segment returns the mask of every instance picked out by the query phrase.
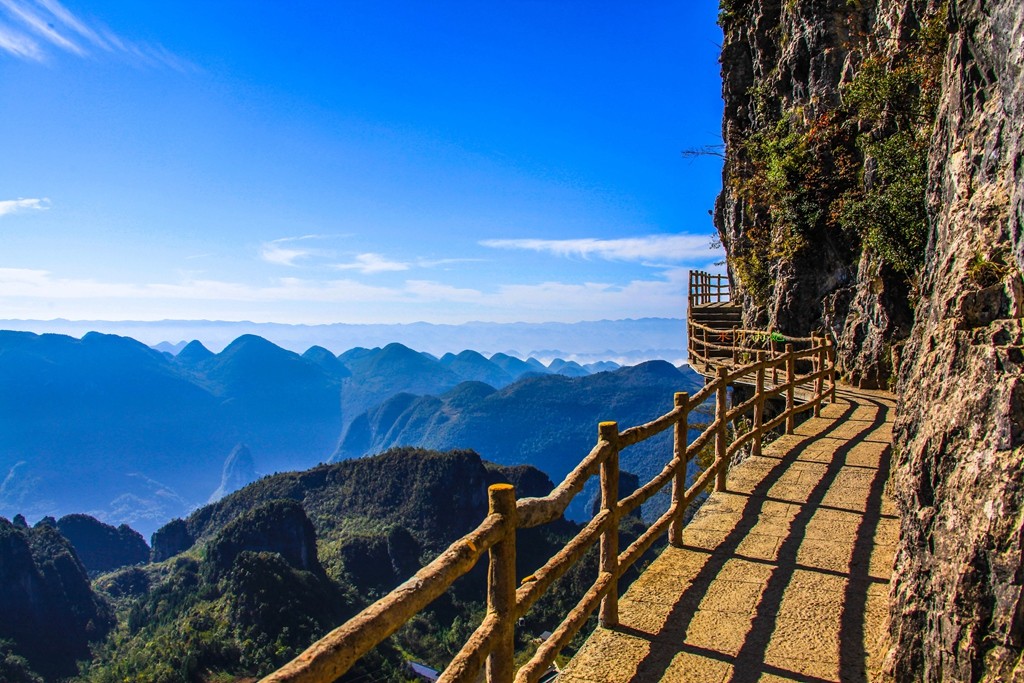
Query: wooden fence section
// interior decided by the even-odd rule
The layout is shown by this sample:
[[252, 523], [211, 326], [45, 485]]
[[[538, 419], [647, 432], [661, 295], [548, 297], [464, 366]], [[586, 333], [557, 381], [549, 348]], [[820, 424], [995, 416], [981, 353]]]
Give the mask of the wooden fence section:
[[[489, 562], [486, 617], [439, 678], [444, 683], [473, 682], [485, 668], [487, 683], [535, 683], [597, 608], [602, 626], [618, 624], [618, 579], [666, 531], [670, 545], [682, 546], [683, 512], [714, 479], [716, 490], [725, 490], [729, 464], [733, 456], [748, 443], [755, 454], [760, 452], [762, 438], [772, 429], [783, 428], [791, 434], [797, 413], [811, 409], [818, 413], [823, 400], [834, 400], [834, 368], [829, 344], [821, 343], [799, 351], [789, 343], [779, 355], [757, 350], [755, 361], [733, 367], [718, 366], [714, 379], [694, 395], [676, 393], [673, 410], [649, 423], [620, 431], [616, 422], [601, 422], [595, 447], [547, 497], [516, 499], [511, 485], [494, 485], [489, 488], [489, 513], [476, 529], [457, 541], [407, 581], [320, 640], [287, 665], [262, 680], [268, 683], [330, 683], [445, 591], [487, 553]], [[514, 671], [514, 631], [517, 620], [595, 543], [600, 547], [599, 574], [589, 590], [523, 667]], [[515, 575], [515, 529], [544, 525], [559, 518], [590, 477], [600, 475], [602, 498], [601, 509], [579, 534], [535, 572], [517, 583]], [[672, 457], [659, 474], [623, 500], [618, 497], [620, 451], [671, 428], [675, 436]], [[624, 551], [619, 549], [619, 520], [671, 483], [671, 504], [668, 510]], [[689, 412], [713, 396], [716, 402], [715, 420], [690, 444], [686, 444]], [[715, 460], [688, 489], [685, 485], [687, 465], [706, 445], [714, 443]], [[728, 387], [742, 380], [754, 383], [753, 397], [730, 409], [727, 400]], [[785, 398], [785, 410], [766, 421], [764, 403], [772, 398]], [[809, 374], [797, 374], [798, 366], [811, 365]], [[735, 425], [747, 425], [740, 434]]]
[[[732, 304], [730, 285], [724, 276], [691, 270], [689, 304], [687, 319], [687, 345], [690, 366], [703, 374], [714, 377], [717, 368], [723, 366], [733, 368], [752, 363], [762, 350], [770, 357], [777, 357], [790, 347], [803, 351], [828, 345], [828, 362], [834, 362], [834, 351], [831, 340], [825, 336], [796, 337], [769, 330], [745, 329], [739, 323], [739, 307]], [[801, 365], [809, 364], [811, 373], [821, 367], [815, 355], [800, 356]], [[778, 384], [778, 371], [773, 371], [772, 384]], [[752, 376], [739, 380], [750, 385]]]
[[730, 287], [728, 277], [720, 274], [711, 274], [701, 271], [691, 271], [689, 275], [688, 302], [689, 307], [728, 302], [730, 298]]

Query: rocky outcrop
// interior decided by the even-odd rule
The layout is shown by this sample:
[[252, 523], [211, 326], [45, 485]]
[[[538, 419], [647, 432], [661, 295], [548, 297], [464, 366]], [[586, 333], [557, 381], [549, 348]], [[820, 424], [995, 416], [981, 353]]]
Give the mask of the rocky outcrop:
[[932, 231], [923, 272], [915, 328], [904, 354], [893, 488], [901, 509], [902, 533], [895, 571], [892, 617], [893, 652], [890, 663], [898, 679], [935, 681], [1018, 680], [1024, 673], [1020, 660], [1024, 643], [1024, 522], [1021, 517], [1024, 500], [1024, 287], [1021, 280], [1024, 258], [1024, 32], [1021, 5], [1014, 0], [967, 0], [950, 4], [951, 39], [944, 72], [940, 114], [930, 156]]
[[226, 459], [223, 467], [220, 485], [209, 498], [208, 503], [214, 503], [230, 493], [239, 489], [256, 480], [257, 476], [254, 459], [248, 447], [240, 442], [232, 451]]
[[60, 518], [56, 523], [56, 527], [60, 532], [73, 546], [82, 563], [89, 572], [105, 572], [126, 566], [146, 563], [150, 556], [150, 550], [143, 537], [138, 532], [123, 524], [117, 527], [103, 523], [91, 516], [82, 514], [72, 514]]
[[340, 556], [347, 580], [351, 583], [380, 596], [385, 594], [420, 569], [419, 557], [421, 549], [414, 537], [401, 527], [392, 527], [382, 534], [363, 536], [356, 536], [346, 539], [340, 550]]
[[0, 517], [0, 615], [0, 641], [10, 640], [16, 654], [27, 659], [32, 668], [48, 680], [77, 674], [76, 661], [89, 657], [89, 643], [105, 636], [113, 623], [113, 615], [109, 607], [93, 593], [85, 570], [70, 543], [51, 525], [42, 525], [32, 528], [16, 525]]
[[206, 554], [209, 565], [218, 576], [230, 571], [237, 557], [244, 551], [277, 553], [292, 568], [323, 575], [324, 571], [318, 560], [315, 531], [300, 503], [289, 500], [273, 500], [261, 504], [227, 524], [206, 548]]
[[152, 543], [151, 558], [153, 562], [162, 562], [192, 547], [195, 541], [185, 520], [179, 518], [169, 522], [155, 532], [152, 537]]

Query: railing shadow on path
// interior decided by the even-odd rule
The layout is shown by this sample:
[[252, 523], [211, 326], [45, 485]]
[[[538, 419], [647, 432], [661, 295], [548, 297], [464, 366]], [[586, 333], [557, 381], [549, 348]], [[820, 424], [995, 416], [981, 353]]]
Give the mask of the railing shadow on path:
[[[765, 663], [766, 655], [786, 589], [798, 570], [837, 575], [842, 573], [799, 564], [797, 558], [811, 520], [818, 510], [830, 508], [825, 503], [826, 496], [846, 464], [848, 454], [886, 422], [889, 407], [885, 402], [841, 391], [840, 395], [847, 403], [842, 412], [818, 433], [806, 436], [786, 452], [746, 497], [739, 521], [714, 551], [687, 545], [688, 550], [709, 554], [705, 563], [671, 609], [660, 634], [654, 635], [626, 626], [615, 627], [618, 631], [650, 640], [650, 649], [637, 666], [634, 681], [661, 681], [677, 652], [686, 652], [731, 664], [733, 683], [751, 683], [766, 674], [809, 683], [831, 680]], [[737, 558], [773, 566], [761, 595], [749, 630], [737, 654], [721, 652], [683, 642], [702, 600], [714, 590], [714, 582], [729, 561]], [[840, 620], [839, 647], [839, 674], [842, 681], [866, 681], [864, 635], [867, 588], [873, 581], [868, 560], [882, 513], [882, 495], [889, 471], [887, 445], [871, 480], [864, 512], [842, 509], [862, 515], [854, 540]], [[866, 405], [875, 409], [873, 419], [838, 445], [830, 462], [814, 461], [825, 466], [825, 471], [804, 500], [796, 501], [773, 497], [768, 494], [812, 444], [819, 442], [844, 425], [857, 424], [851, 417]], [[774, 560], [761, 560], [740, 555], [739, 547], [758, 523], [766, 503], [775, 501], [799, 505]]]

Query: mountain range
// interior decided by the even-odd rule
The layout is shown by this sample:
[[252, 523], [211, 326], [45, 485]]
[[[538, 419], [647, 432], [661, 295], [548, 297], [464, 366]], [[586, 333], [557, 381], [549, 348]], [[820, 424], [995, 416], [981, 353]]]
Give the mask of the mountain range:
[[[324, 461], [365, 454], [394, 445], [437, 445], [478, 448], [486, 458], [506, 463], [533, 463], [555, 479], [590, 449], [597, 419], [619, 418], [624, 426], [658, 416], [670, 408], [672, 391], [693, 388], [698, 375], [662, 362], [604, 372], [611, 364], [585, 366], [569, 361], [548, 364], [500, 353], [488, 358], [474, 351], [435, 356], [395, 343], [376, 348], [353, 348], [339, 355], [317, 345], [300, 355], [254, 335], [242, 335], [216, 354], [197, 341], [184, 345], [176, 355], [153, 349], [133, 339], [92, 332], [80, 338], [2, 330], [0, 338], [0, 477], [0, 515], [36, 518], [82, 512], [114, 524], [127, 523], [145, 534], [209, 500], [215, 500], [262, 474], [303, 469]], [[512, 415], [531, 423], [532, 438], [503, 433], [502, 421], [513, 431]], [[409, 421], [411, 408], [419, 421], [436, 426], [444, 416], [452, 423], [437, 432]], [[404, 427], [386, 426], [386, 416], [393, 413]], [[435, 404], [441, 411], [432, 418], [424, 416]]]
[[533, 356], [547, 363], [556, 358], [563, 358], [584, 364], [609, 360], [622, 365], [630, 365], [653, 359], [663, 359], [678, 365], [685, 361], [685, 320], [681, 318], [643, 318], [637, 319], [587, 321], [575, 323], [506, 323], [472, 322], [457, 325], [420, 322], [408, 324], [352, 324], [296, 325], [268, 323], [191, 320], [131, 321], [0, 320], [0, 329], [63, 334], [80, 337], [91, 331], [131, 337], [176, 354], [189, 340], [199, 340], [209, 349], [220, 351], [241, 335], [250, 334], [261, 336], [299, 354], [315, 344], [338, 354], [350, 348], [384, 346], [394, 341], [439, 356], [453, 350], [471, 348], [489, 356], [499, 352], [523, 358]]

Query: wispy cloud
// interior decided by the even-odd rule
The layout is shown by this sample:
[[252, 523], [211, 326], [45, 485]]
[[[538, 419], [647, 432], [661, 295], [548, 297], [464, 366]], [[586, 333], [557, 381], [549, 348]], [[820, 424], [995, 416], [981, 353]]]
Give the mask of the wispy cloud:
[[134, 42], [118, 36], [108, 28], [95, 20], [86, 20], [76, 16], [56, 0], [0, 0], [0, 51], [19, 59], [40, 62], [46, 61], [53, 52], [61, 52], [80, 57], [91, 57], [97, 50], [117, 56], [130, 62], [147, 66], [167, 67], [180, 71], [192, 70], [195, 66], [173, 54], [162, 46]]
[[24, 211], [37, 211], [49, 209], [49, 199], [45, 198], [20, 198], [13, 200], [0, 200], [0, 216], [11, 214]]
[[596, 257], [608, 260], [641, 262], [650, 261], [679, 263], [708, 261], [711, 236], [701, 235], [680, 234], [676, 235], [653, 235], [630, 238], [607, 239], [589, 238], [559, 240], [537, 239], [493, 239], [480, 242], [483, 247], [524, 250], [549, 253], [556, 256], [589, 258]]
[[298, 266], [300, 261], [319, 256], [329, 256], [330, 252], [301, 245], [310, 241], [325, 239], [325, 236], [312, 234], [302, 236], [281, 238], [264, 243], [260, 250], [260, 258], [267, 262], [274, 264], [294, 267]]
[[485, 261], [484, 259], [474, 258], [441, 258], [439, 259], [421, 259], [416, 262], [417, 267], [426, 268], [435, 268], [464, 263], [473, 263]]
[[379, 254], [375, 253], [364, 253], [356, 256], [354, 262], [333, 264], [333, 268], [340, 270], [352, 270], [357, 271], [363, 274], [374, 274], [384, 272], [394, 272], [407, 270], [411, 267], [409, 263], [390, 260]]

